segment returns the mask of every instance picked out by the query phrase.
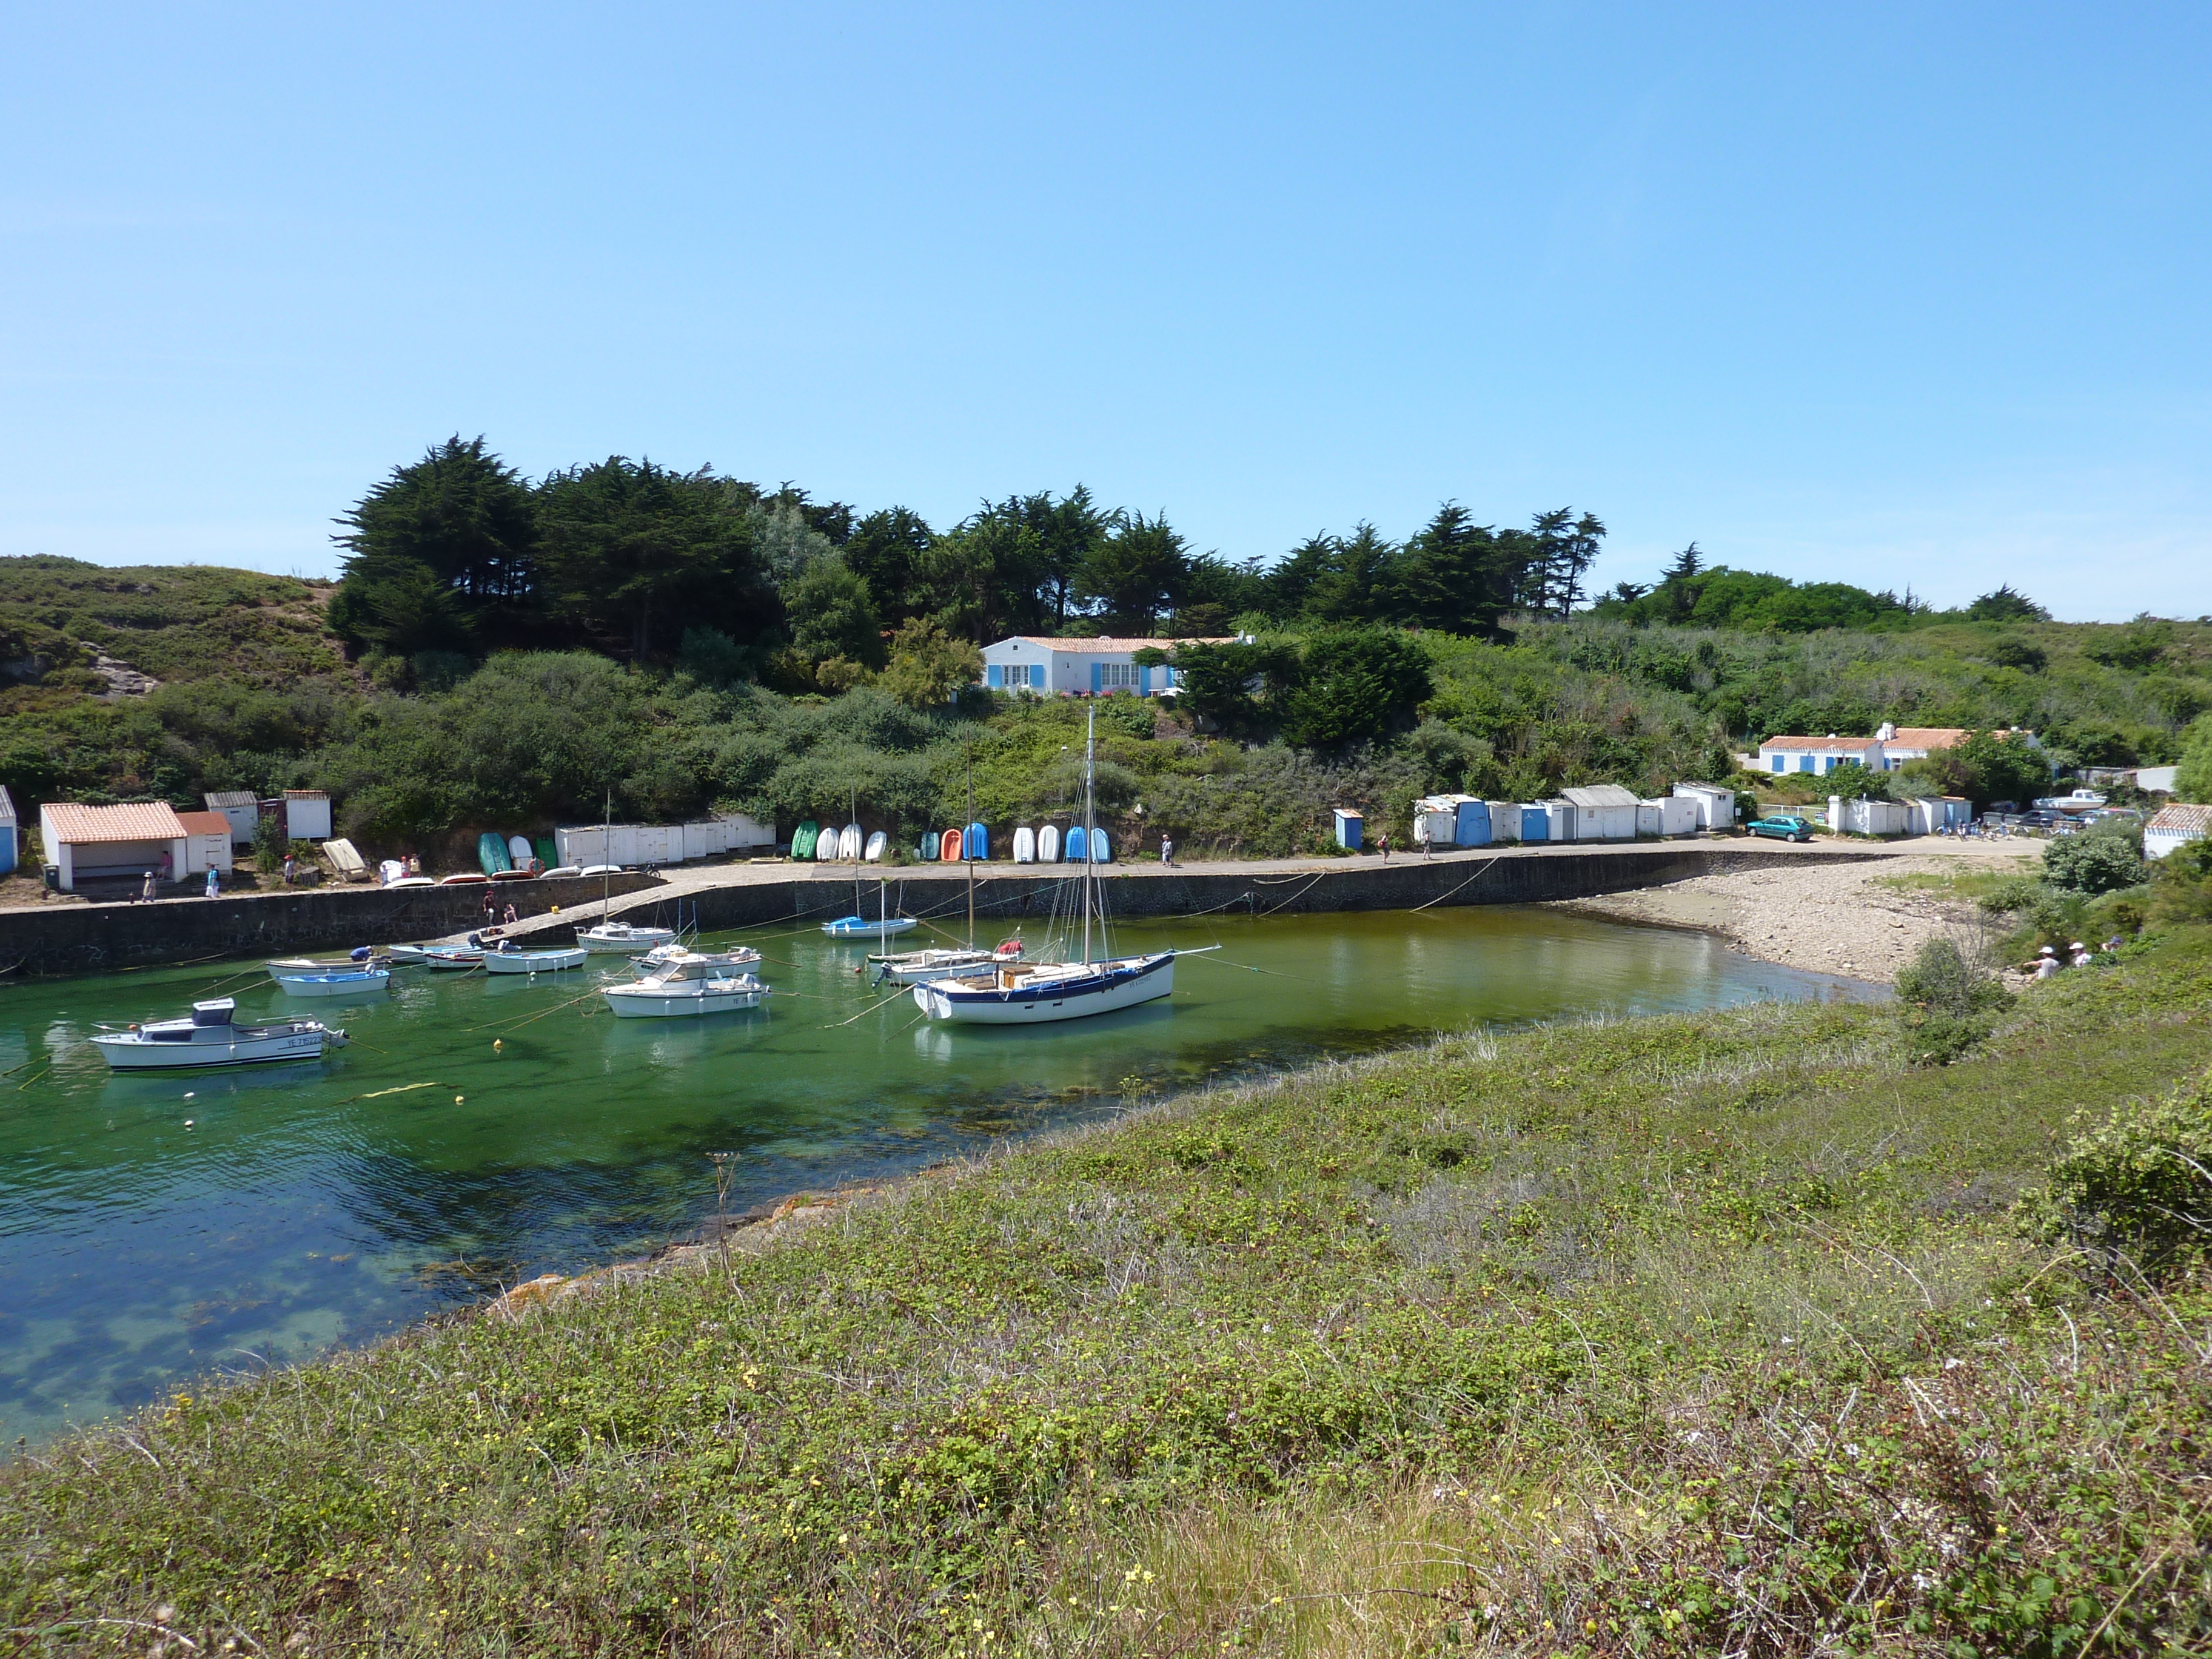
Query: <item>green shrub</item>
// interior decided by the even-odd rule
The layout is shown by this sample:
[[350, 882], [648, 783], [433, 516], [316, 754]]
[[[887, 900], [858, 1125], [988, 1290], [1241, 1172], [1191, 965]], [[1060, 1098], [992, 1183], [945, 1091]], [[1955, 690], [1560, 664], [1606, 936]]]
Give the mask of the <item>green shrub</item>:
[[2212, 838], [2185, 844], [2158, 862], [2152, 885], [2150, 919], [2160, 923], [2212, 923]]
[[2012, 999], [1993, 975], [1969, 962], [1953, 940], [1940, 938], [1929, 940], [1896, 977], [1899, 1000], [1908, 1006], [1905, 1026], [1908, 1054], [1916, 1065], [1948, 1066], [1987, 1037], [1994, 1029], [1994, 1013], [2009, 1005]]
[[2212, 1071], [2156, 1100], [2129, 1102], [2106, 1114], [2085, 1109], [2074, 1115], [2072, 1141], [2052, 1169], [2050, 1185], [2022, 1200], [2022, 1211], [2032, 1231], [2047, 1242], [2069, 1240], [2111, 1264], [2124, 1256], [2147, 1272], [2165, 1272], [2201, 1255], [2212, 1237]]
[[2029, 908], [2044, 895], [2044, 884], [2030, 877], [2014, 877], [2003, 881], [1979, 900], [1980, 908], [1989, 913], [1997, 915], [2013, 914]]
[[2094, 896], [2140, 884], [2145, 873], [2140, 829], [2133, 825], [2103, 824], [2080, 834], [2052, 841], [2045, 850], [2043, 860], [2045, 881], [2059, 889]]

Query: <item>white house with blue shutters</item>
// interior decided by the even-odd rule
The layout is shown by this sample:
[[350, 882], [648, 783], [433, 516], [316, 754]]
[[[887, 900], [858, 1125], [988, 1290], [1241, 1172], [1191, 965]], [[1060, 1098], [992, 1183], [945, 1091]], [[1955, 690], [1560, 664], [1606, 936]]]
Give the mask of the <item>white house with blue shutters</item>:
[[1152, 696], [1176, 689], [1175, 672], [1170, 665], [1141, 666], [1133, 661], [1137, 652], [1154, 649], [1171, 652], [1178, 644], [1234, 644], [1233, 638], [1182, 639], [1130, 637], [1059, 638], [1018, 635], [994, 643], [983, 649], [984, 684], [992, 690], [1027, 690], [1038, 695], [1109, 695], [1119, 692]]

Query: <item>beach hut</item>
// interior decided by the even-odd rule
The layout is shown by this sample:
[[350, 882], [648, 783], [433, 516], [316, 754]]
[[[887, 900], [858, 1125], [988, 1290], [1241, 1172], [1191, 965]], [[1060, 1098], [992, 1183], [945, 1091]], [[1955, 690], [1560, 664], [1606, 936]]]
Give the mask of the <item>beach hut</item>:
[[1541, 836], [1531, 836], [1527, 833], [1528, 820], [1524, 814], [1524, 838], [1557, 842], [1575, 840], [1576, 811], [1573, 805], [1561, 798], [1533, 804], [1534, 810], [1541, 814], [1544, 821], [1544, 830]]
[[1699, 826], [1698, 805], [1695, 800], [1677, 794], [1638, 801], [1637, 811], [1637, 832], [1638, 836], [1675, 836], [1693, 834]]
[[0, 875], [13, 872], [17, 865], [18, 827], [15, 806], [5, 787], [0, 786]]
[[1632, 840], [1636, 836], [1638, 800], [1632, 792], [1619, 785], [1603, 784], [1563, 790], [1562, 798], [1573, 810], [1570, 840]]
[[1486, 802], [1468, 796], [1455, 797], [1455, 844], [1463, 848], [1489, 845], [1493, 838], [1489, 809]]
[[2191, 842], [2201, 840], [2212, 833], [2212, 806], [2196, 805], [2170, 805], [2160, 809], [2145, 825], [2143, 842], [2144, 855], [2150, 860], [2162, 859]]
[[1334, 811], [1335, 842], [1340, 847], [1356, 851], [1363, 845], [1364, 818], [1360, 812], [1349, 809], [1339, 808]]
[[223, 875], [233, 872], [233, 828], [227, 813], [216, 811], [178, 813], [177, 817], [188, 835], [183, 872], [187, 875], [204, 875], [210, 868]]
[[206, 792], [202, 798], [206, 811], [222, 813], [226, 820], [233, 847], [252, 844], [259, 816], [259, 803], [251, 791]]
[[1690, 800], [1696, 814], [1696, 824], [1698, 829], [1724, 830], [1733, 826], [1735, 820], [1735, 799], [1734, 790], [1720, 786], [1692, 782], [1675, 783], [1672, 791], [1673, 797]]
[[332, 833], [331, 800], [326, 792], [317, 790], [285, 790], [283, 796], [285, 830], [288, 838], [319, 841], [329, 839]]
[[1522, 808], [1518, 803], [1496, 800], [1484, 802], [1487, 809], [1492, 842], [1516, 842], [1522, 838]]
[[1418, 799], [1413, 805], [1413, 833], [1416, 844], [1442, 847], [1454, 844], [1456, 830], [1456, 813], [1450, 803], [1445, 799], [1432, 797]]

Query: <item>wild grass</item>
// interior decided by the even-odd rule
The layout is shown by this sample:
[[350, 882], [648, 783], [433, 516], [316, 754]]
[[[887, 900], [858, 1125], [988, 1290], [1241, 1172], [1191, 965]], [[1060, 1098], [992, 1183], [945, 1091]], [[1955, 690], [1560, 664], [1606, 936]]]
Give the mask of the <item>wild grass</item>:
[[2093, 1282], [2025, 1235], [2008, 1211], [2046, 1172], [2075, 1104], [2156, 1092], [2204, 1065], [2212, 939], [2197, 929], [2033, 989], [1984, 1047], [1941, 1071], [1914, 1069], [1885, 1010], [1783, 1005], [1491, 1035], [1145, 1106], [1121, 1120], [938, 1171], [772, 1244], [746, 1235], [678, 1268], [505, 1316], [465, 1318], [309, 1366], [183, 1395], [125, 1423], [36, 1449], [0, 1473], [0, 1632], [19, 1650], [763, 1654], [1393, 1654], [1449, 1650], [1689, 1653], [2198, 1651], [2212, 1638], [2208, 1286]]

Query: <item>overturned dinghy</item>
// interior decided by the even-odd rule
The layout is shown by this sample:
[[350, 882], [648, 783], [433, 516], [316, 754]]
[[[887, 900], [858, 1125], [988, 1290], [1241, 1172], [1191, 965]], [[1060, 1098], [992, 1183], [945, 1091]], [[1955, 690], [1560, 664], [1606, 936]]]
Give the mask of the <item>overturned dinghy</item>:
[[90, 1040], [114, 1070], [195, 1069], [320, 1059], [327, 1048], [345, 1045], [345, 1031], [311, 1020], [286, 1020], [254, 1026], [234, 1024], [234, 1000], [224, 998], [194, 1003], [190, 1018], [149, 1023], [122, 1032], [105, 1032]]

